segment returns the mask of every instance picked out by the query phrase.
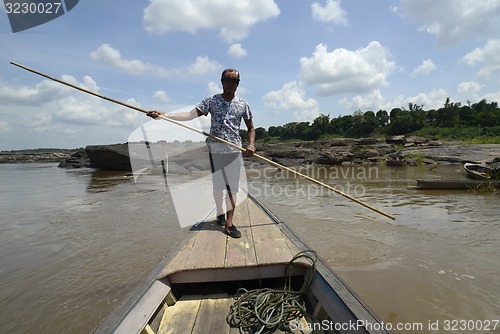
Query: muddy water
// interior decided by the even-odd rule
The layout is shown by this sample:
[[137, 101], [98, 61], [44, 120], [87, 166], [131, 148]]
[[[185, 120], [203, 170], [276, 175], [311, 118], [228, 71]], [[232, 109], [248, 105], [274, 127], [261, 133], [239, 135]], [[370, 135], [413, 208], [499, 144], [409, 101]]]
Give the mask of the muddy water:
[[[275, 213], [291, 226], [307, 243], [317, 251], [376, 313], [384, 321], [411, 330], [395, 332], [417, 332], [500, 333], [500, 324], [493, 328], [500, 315], [500, 267], [497, 262], [500, 249], [500, 194], [496, 192], [423, 190], [408, 189], [418, 179], [465, 179], [461, 164], [397, 168], [382, 166], [349, 166], [311, 169], [308, 174], [317, 176], [327, 183], [396, 217], [395, 222], [335, 194], [323, 191], [305, 182], [276, 173], [276, 179], [265, 177], [273, 172], [255, 174], [266, 181], [266, 187], [261, 188], [261, 197]], [[286, 191], [286, 184], [295, 184], [294, 190]], [[466, 326], [462, 320], [468, 321]]]
[[175, 221], [175, 215], [169, 217], [170, 208], [166, 205], [165, 192], [141, 189], [134, 185], [132, 176], [122, 173], [92, 172], [88, 170], [65, 171], [54, 164], [17, 164], [13, 165], [0, 165], [0, 210], [1, 214], [0, 231], [0, 333], [87, 333], [116, 305], [118, 301], [142, 276], [145, 271], [153, 267], [184, 232]]
[[[494, 192], [409, 190], [406, 186], [415, 184], [416, 179], [452, 179], [465, 177], [460, 165], [446, 165], [399, 168], [389, 168], [383, 165], [307, 169], [306, 173], [397, 217], [394, 222], [340, 196], [269, 168], [257, 168], [248, 171], [249, 189], [317, 251], [382, 319], [393, 324], [421, 323], [424, 329], [399, 332], [467, 333], [463, 330], [448, 331], [444, 329], [445, 321], [462, 320], [484, 321], [498, 319], [500, 314], [500, 267], [497, 260], [500, 249], [499, 194]], [[120, 173], [106, 173], [87, 170], [68, 171], [57, 168], [55, 164], [21, 164], [17, 165], [0, 165], [0, 333], [88, 333], [142, 276], [144, 271], [152, 267], [187, 230], [180, 228], [167, 191], [161, 185], [149, 188], [137, 187], [131, 175]], [[437, 332], [427, 328], [430, 323], [440, 322]], [[473, 333], [499, 332], [498, 325], [496, 331], [468, 331]]]

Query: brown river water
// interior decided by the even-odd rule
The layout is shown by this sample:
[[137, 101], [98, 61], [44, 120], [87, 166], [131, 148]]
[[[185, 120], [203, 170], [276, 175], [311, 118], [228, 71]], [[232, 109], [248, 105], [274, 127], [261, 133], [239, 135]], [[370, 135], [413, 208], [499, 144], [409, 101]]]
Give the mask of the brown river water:
[[[464, 179], [465, 175], [460, 164], [425, 165], [399, 168], [380, 164], [331, 167], [312, 167], [301, 171], [396, 217], [393, 221], [332, 192], [269, 167], [253, 166], [247, 170], [248, 189], [316, 251], [383, 321], [402, 328], [395, 333], [500, 333], [500, 287], [500, 268], [498, 260], [500, 245], [499, 193], [492, 191], [428, 191], [408, 189], [418, 179]], [[126, 173], [59, 169], [56, 164], [0, 164], [0, 333], [88, 333], [120, 300], [147, 271], [152, 268], [188, 229], [180, 227], [168, 191], [160, 185], [149, 189], [137, 186], [132, 175]]]

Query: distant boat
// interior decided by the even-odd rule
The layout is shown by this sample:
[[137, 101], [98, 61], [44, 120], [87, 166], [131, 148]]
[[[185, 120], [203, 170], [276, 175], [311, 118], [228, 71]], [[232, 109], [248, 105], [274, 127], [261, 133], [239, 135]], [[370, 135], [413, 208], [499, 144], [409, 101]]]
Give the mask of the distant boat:
[[494, 168], [485, 166], [480, 164], [468, 163], [464, 163], [464, 169], [469, 177], [474, 179], [481, 180], [500, 180], [500, 165]]
[[463, 179], [459, 180], [417, 180], [417, 186], [409, 186], [410, 189], [440, 190], [467, 190], [490, 189], [495, 189], [500, 188], [500, 181], [484, 180], [470, 180]]
[[405, 158], [402, 154], [398, 153], [390, 153], [386, 158], [386, 164], [389, 166], [402, 166], [406, 164]]

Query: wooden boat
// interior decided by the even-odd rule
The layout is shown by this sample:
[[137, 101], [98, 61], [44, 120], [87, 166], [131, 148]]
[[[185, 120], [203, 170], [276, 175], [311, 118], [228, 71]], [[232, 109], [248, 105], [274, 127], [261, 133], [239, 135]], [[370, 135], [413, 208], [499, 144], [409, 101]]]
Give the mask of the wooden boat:
[[391, 153], [387, 155], [386, 160], [386, 164], [389, 166], [402, 166], [406, 164], [405, 158], [402, 154], [398, 153]]
[[[292, 293], [294, 299], [304, 306], [308, 315], [294, 315], [298, 322], [287, 320], [291, 332], [316, 333], [391, 333], [386, 327], [391, 324], [381, 322], [359, 297], [320, 259], [314, 262], [313, 257], [292, 259], [303, 251], [310, 252], [308, 247], [282, 222], [251, 195], [235, 209], [235, 217], [242, 235], [240, 239], [229, 239], [216, 223], [214, 215], [193, 226], [186, 235], [161, 262], [108, 317], [93, 330], [94, 334], [113, 333], [146, 333], [150, 334], [177, 333], [239, 333], [240, 329], [245, 333], [256, 333], [259, 329], [264, 333], [284, 333], [283, 329], [262, 325], [255, 316], [242, 316], [237, 312], [236, 301], [244, 302], [241, 288], [247, 289], [251, 293], [267, 287], [276, 293], [302, 290], [302, 295]], [[243, 328], [230, 327], [226, 319], [230, 310], [234, 311], [229, 321]]]
[[468, 190], [485, 189], [500, 188], [500, 181], [480, 180], [469, 180], [463, 179], [465, 180], [417, 180], [417, 185], [409, 188], [415, 189], [438, 190]]
[[479, 180], [488, 180], [492, 179], [496, 180], [500, 180], [500, 167], [493, 168], [479, 164], [469, 163], [464, 163], [464, 169], [469, 177]]

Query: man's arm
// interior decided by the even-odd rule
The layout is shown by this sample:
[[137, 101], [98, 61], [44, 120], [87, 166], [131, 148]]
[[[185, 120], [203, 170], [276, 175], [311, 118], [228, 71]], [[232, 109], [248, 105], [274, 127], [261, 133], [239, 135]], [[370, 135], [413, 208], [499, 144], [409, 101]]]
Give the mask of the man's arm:
[[252, 119], [244, 120], [248, 130], [247, 135], [247, 136], [249, 144], [247, 146], [246, 150], [245, 155], [249, 156], [253, 156], [255, 152], [255, 145], [254, 147], [255, 141], [255, 130]]
[[158, 118], [161, 114], [173, 120], [180, 121], [188, 121], [203, 115], [203, 114], [200, 110], [195, 107], [191, 110], [187, 112], [182, 112], [172, 113], [168, 114], [163, 112], [153, 110], [148, 112], [147, 116], [154, 118]]

